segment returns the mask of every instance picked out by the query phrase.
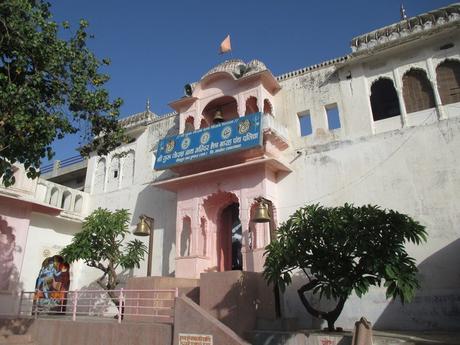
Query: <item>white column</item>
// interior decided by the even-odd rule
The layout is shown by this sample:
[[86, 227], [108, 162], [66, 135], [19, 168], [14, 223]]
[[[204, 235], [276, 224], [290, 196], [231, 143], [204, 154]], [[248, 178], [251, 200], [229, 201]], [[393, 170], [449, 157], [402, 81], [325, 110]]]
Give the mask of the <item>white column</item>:
[[394, 68], [396, 69], [393, 69], [393, 77], [395, 84], [396, 94], [397, 92], [400, 108], [400, 116], [402, 128], [407, 126], [407, 113], [404, 100], [403, 93], [403, 85], [401, 77], [398, 68]]
[[433, 90], [435, 102], [436, 109], [437, 111], [439, 121], [440, 120], [446, 119], [446, 116], [438, 90], [438, 88], [435, 69], [434, 70], [433, 62], [431, 57], [430, 57], [428, 58], [427, 59], [427, 63], [428, 77], [431, 83]]

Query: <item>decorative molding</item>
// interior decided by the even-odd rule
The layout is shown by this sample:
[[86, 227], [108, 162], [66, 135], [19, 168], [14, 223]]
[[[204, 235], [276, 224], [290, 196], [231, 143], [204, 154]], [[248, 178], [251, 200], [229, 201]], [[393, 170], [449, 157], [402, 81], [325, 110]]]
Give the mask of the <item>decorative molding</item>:
[[314, 70], [320, 69], [324, 67], [331, 66], [343, 63], [350, 58], [350, 55], [344, 55], [346, 56], [339, 57], [334, 59], [328, 60], [318, 64], [313, 65], [296, 70], [277, 76], [276, 79], [278, 81], [283, 81], [291, 78], [294, 77], [300, 76]]
[[425, 33], [433, 32], [443, 26], [450, 24], [460, 25], [460, 3], [456, 3], [445, 7], [441, 8], [406, 19], [399, 22], [353, 38], [351, 42], [351, 48], [353, 53], [364, 51], [383, 45], [390, 43], [399, 43], [398, 41], [414, 36], [418, 33]]
[[232, 76], [234, 79], [238, 79], [263, 71], [268, 70], [264, 63], [258, 60], [253, 60], [246, 64], [243, 60], [237, 59], [230, 59], [214, 67], [205, 74], [201, 79], [202, 80], [211, 75], [217, 73], [221, 72], [225, 72]]

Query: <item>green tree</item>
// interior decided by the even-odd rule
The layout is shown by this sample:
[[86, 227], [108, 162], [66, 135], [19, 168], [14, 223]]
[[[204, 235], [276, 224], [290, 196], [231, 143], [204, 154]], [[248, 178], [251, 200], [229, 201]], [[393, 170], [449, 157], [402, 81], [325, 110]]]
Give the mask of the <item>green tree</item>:
[[[97, 282], [104, 290], [114, 290], [119, 283], [117, 272], [118, 268], [127, 269], [138, 267], [146, 252], [146, 247], [142, 242], [137, 239], [125, 242], [125, 238], [129, 232], [128, 228], [130, 216], [129, 212], [124, 209], [117, 210], [113, 212], [106, 209], [99, 208], [85, 218], [82, 227], [82, 231], [76, 234], [72, 240], [71, 244], [67, 245], [61, 252], [61, 254], [67, 262], [71, 263], [78, 260], [82, 260], [89, 266], [100, 270], [104, 273]], [[119, 301], [113, 291], [109, 291], [108, 294], [117, 306]]]
[[[425, 241], [427, 235], [424, 227], [406, 215], [390, 210], [383, 210], [376, 206], [369, 205], [360, 207], [346, 204], [340, 207], [324, 207], [317, 205], [309, 205], [299, 209], [277, 229], [277, 238], [267, 246], [264, 274], [269, 283], [278, 284], [282, 290], [291, 283], [292, 275], [302, 270], [306, 277], [306, 283], [297, 291], [302, 303], [308, 312], [313, 316], [327, 321], [329, 330], [334, 330], [334, 324], [341, 312], [347, 299], [353, 291], [360, 297], [367, 293], [370, 286], [385, 286], [387, 299], [399, 297], [402, 303], [410, 301], [419, 285], [417, 278], [417, 269], [414, 259], [408, 256], [403, 245], [407, 242], [419, 244]], [[315, 309], [305, 296], [305, 292], [318, 293], [320, 297], [337, 300], [337, 305], [332, 311], [326, 312]]]
[[109, 79], [109, 75], [99, 72], [102, 67], [110, 63], [107, 59], [99, 60], [89, 49], [86, 42], [88, 37], [87, 29], [88, 23], [84, 20], [80, 20], [78, 29], [73, 33], [67, 22], [59, 24], [53, 20], [50, 10], [50, 4], [44, 0], [1, 0], [0, 5], [0, 176], [3, 175], [3, 183], [8, 186], [14, 183], [12, 164], [18, 162], [24, 164], [28, 177], [34, 178], [39, 176], [39, 168], [41, 159], [46, 157], [50, 159], [55, 155], [51, 145], [54, 139], [61, 139], [67, 134], [76, 133], [80, 127], [85, 128], [82, 135], [83, 141], [80, 153], [87, 155], [94, 150], [99, 154], [105, 154], [117, 146], [124, 138], [122, 129], [118, 123], [119, 108], [122, 103], [121, 99], [110, 100], [108, 92], [103, 86]]

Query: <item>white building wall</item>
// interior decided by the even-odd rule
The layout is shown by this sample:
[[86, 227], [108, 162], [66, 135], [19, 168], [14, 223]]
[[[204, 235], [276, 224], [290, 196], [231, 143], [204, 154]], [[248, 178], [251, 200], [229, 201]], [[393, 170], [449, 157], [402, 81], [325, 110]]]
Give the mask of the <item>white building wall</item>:
[[[460, 214], [457, 200], [460, 193], [460, 103], [441, 106], [406, 115], [402, 106], [401, 116], [374, 122], [369, 98], [372, 81], [384, 76], [392, 79], [401, 99], [403, 74], [412, 67], [423, 68], [435, 87], [435, 67], [446, 58], [460, 59], [460, 35], [455, 30], [385, 49], [376, 48], [358, 57], [313, 68], [294, 77], [280, 79], [281, 89], [273, 99], [274, 118], [289, 130], [290, 147], [284, 154], [284, 159], [293, 171], [278, 180], [277, 221], [282, 222], [298, 208], [306, 204], [342, 205], [346, 202], [357, 205], [374, 204], [406, 213], [427, 227], [429, 242], [420, 246], [408, 246], [409, 254], [417, 259], [422, 287], [412, 303], [403, 307], [397, 302], [386, 301], [384, 289], [374, 289], [361, 300], [352, 295], [336, 325], [350, 329], [361, 316], [366, 316], [376, 328], [397, 329], [430, 329], [457, 328], [460, 323], [460, 277], [458, 273], [460, 258]], [[91, 194], [88, 202], [83, 203], [84, 215], [101, 206], [111, 210], [125, 208], [131, 212], [130, 230], [134, 230], [141, 214], [154, 218], [153, 275], [173, 275], [175, 258], [176, 194], [150, 187], [151, 182], [172, 176], [169, 171], [153, 171], [156, 148], [159, 139], [177, 133], [179, 117], [171, 115], [155, 119], [145, 126], [135, 126], [127, 130], [136, 140], [115, 150], [105, 157], [105, 171], [97, 170], [100, 157], [93, 156], [88, 162], [85, 191]], [[33, 289], [45, 247], [54, 254], [67, 244], [80, 227], [79, 223], [35, 214], [31, 222], [24, 263], [21, 278], [26, 290]], [[317, 326], [301, 305], [296, 290], [304, 278], [299, 274], [284, 296], [283, 312], [286, 317], [299, 316], [306, 327]], [[71, 268], [73, 273], [71, 289], [92, 286], [101, 273], [77, 262]], [[334, 103], [338, 105], [341, 128], [331, 131], [328, 127], [325, 106]], [[311, 117], [313, 134], [301, 138], [298, 115], [308, 111]], [[122, 273], [123, 277], [145, 275], [147, 263], [144, 259], [140, 269]], [[45, 202], [58, 203], [48, 191]], [[445, 43], [453, 43], [452, 48], [439, 50]], [[117, 159], [118, 177], [112, 175]], [[147, 244], [149, 238], [138, 238]]]
[[[131, 134], [136, 138], [134, 142], [120, 147], [110, 153], [106, 160], [110, 161], [114, 157], [119, 157], [121, 169], [120, 173], [121, 179], [118, 186], [113, 185], [106, 179], [105, 184], [111, 186], [104, 192], [100, 192], [105, 189], [100, 185], [100, 179], [95, 178], [97, 175], [95, 171], [99, 157], [92, 157], [88, 163], [86, 190], [91, 191], [90, 212], [99, 207], [115, 210], [123, 208], [129, 210], [131, 214], [130, 231], [134, 230], [139, 220], [139, 216], [144, 214], [154, 219], [154, 237], [152, 257], [152, 275], [170, 275], [174, 273], [175, 253], [175, 235], [176, 199], [175, 194], [155, 188], [150, 186], [154, 179], [169, 173], [153, 171], [154, 155], [158, 141], [169, 133], [173, 135], [176, 131], [177, 120], [175, 116], [170, 116], [165, 118], [155, 120], [150, 125], [142, 127]], [[146, 276], [147, 264], [147, 254], [141, 264], [141, 268], [124, 273], [122, 279], [131, 276]], [[144, 242], [148, 248], [148, 237], [137, 237], [130, 235], [127, 240], [136, 238]]]
[[[37, 277], [44, 259], [51, 256], [56, 255], [67, 245], [70, 244], [74, 235], [82, 229], [80, 223], [56, 217], [36, 213], [32, 213], [29, 228], [26, 245], [24, 249], [24, 257], [20, 279], [22, 285], [21, 289], [27, 291], [34, 291]], [[82, 279], [82, 274], [79, 263], [72, 264], [70, 269], [71, 279], [70, 289], [83, 286], [78, 281]]]
[[[290, 132], [291, 148], [284, 159], [291, 163], [292, 172], [278, 182], [279, 199], [278, 218], [283, 222], [298, 208], [306, 204], [317, 203], [333, 206], [342, 205], [346, 202], [357, 205], [374, 204], [406, 213], [428, 228], [428, 243], [418, 246], [408, 245], [408, 253], [417, 260], [422, 288], [417, 293], [413, 302], [403, 307], [400, 303], [387, 301], [384, 289], [374, 289], [362, 299], [352, 296], [348, 301], [336, 325], [350, 329], [361, 316], [366, 316], [378, 329], [454, 329], [460, 324], [460, 278], [457, 267], [460, 260], [460, 214], [458, 204], [460, 189], [460, 103], [425, 110], [374, 122], [369, 98], [371, 82], [384, 75], [394, 80], [397, 92], [402, 93], [402, 75], [412, 67], [424, 69], [434, 85], [436, 77], [433, 73], [437, 65], [447, 58], [460, 60], [460, 39], [452, 33], [414, 42], [379, 53], [378, 51], [340, 66], [326, 66], [280, 82], [283, 88], [277, 100], [277, 118], [286, 124]], [[305, 280], [300, 272], [284, 297], [284, 312], [287, 317], [299, 316], [306, 327], [318, 326], [318, 320], [313, 320], [302, 306], [296, 290]], [[337, 131], [327, 131], [327, 119], [322, 111], [327, 103], [337, 103], [340, 111], [341, 129]], [[311, 115], [313, 134], [300, 138], [297, 115], [308, 110]], [[452, 41], [455, 47], [439, 51], [440, 46]], [[324, 309], [329, 309], [323, 301]]]
[[[460, 259], [460, 215], [457, 202], [460, 191], [460, 119], [444, 121], [432, 125], [391, 132], [335, 145], [323, 145], [305, 150], [293, 163], [294, 172], [279, 182], [280, 207], [278, 211], [280, 220], [284, 220], [298, 208], [306, 204], [317, 203], [334, 206], [348, 202], [357, 205], [374, 204], [406, 213], [427, 227], [428, 242], [418, 247], [408, 246], [409, 255], [417, 259], [422, 287], [413, 303], [402, 309], [399, 303], [386, 302], [384, 289], [375, 289], [360, 302], [355, 296], [348, 301], [337, 325], [351, 328], [356, 320], [364, 315], [378, 327], [391, 328], [425, 328], [428, 322], [434, 323], [428, 328], [453, 328], [460, 320], [460, 315], [455, 313], [455, 306], [460, 299], [458, 267], [457, 263]], [[298, 315], [309, 318], [299, 301], [296, 291], [291, 288], [286, 306], [288, 316]], [[292, 190], [304, 192], [292, 194]]]

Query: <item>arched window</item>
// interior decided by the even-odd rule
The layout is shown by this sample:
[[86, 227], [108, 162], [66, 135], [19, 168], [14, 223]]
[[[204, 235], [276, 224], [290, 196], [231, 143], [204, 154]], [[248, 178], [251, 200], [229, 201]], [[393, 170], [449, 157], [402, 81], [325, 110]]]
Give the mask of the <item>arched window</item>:
[[[219, 123], [229, 121], [233, 119], [238, 118], [238, 109], [237, 102], [235, 98], [231, 96], [223, 96], [212, 100], [205, 106], [202, 112], [202, 118], [204, 118], [209, 126], [212, 126]], [[202, 125], [203, 121], [199, 124]]]
[[195, 130], [194, 123], [194, 118], [192, 116], [188, 116], [185, 122], [184, 130], [184, 134], [186, 132], [191, 132]]
[[96, 168], [94, 183], [94, 193], [100, 193], [104, 191], [105, 180], [106, 172], [106, 162], [103, 158], [98, 161]]
[[180, 256], [184, 257], [185, 256], [190, 256], [191, 252], [191, 220], [189, 216], [185, 216], [183, 219], [182, 223], [182, 227], [180, 239]]
[[61, 208], [68, 211], [71, 209], [71, 194], [69, 191], [65, 191], [63, 194], [63, 195], [61, 203]]
[[206, 256], [207, 254], [207, 226], [206, 219], [203, 217], [202, 216], [200, 223], [200, 229], [199, 250], [199, 254], [203, 256]]
[[373, 83], [371, 87], [371, 94], [370, 98], [373, 117], [374, 121], [376, 121], [400, 115], [400, 109], [398, 97], [392, 80], [387, 78], [380, 78]]
[[205, 128], [209, 127], [209, 125], [206, 120], [207, 119], [201, 119], [200, 126], [200, 128]]
[[257, 103], [257, 98], [253, 96], [250, 96], [246, 101], [246, 108], [245, 115], [251, 114], [254, 113], [259, 112], [259, 109]]
[[273, 115], [273, 111], [272, 106], [269, 100], [268, 99], [264, 99], [264, 107], [263, 111], [266, 115], [267, 114]]
[[442, 104], [449, 104], [453, 103], [460, 102], [460, 62], [452, 60], [447, 60], [438, 65], [436, 69], [436, 75], [438, 87], [439, 92]]
[[403, 83], [403, 95], [407, 113], [410, 113], [435, 107], [434, 93], [430, 82], [428, 79], [425, 71], [421, 69], [411, 69], [405, 73], [402, 79]]
[[107, 191], [112, 191], [118, 189], [119, 185], [120, 175], [120, 160], [118, 156], [114, 156], [111, 161], [108, 176]]
[[82, 209], [83, 199], [81, 195], [77, 195], [75, 199], [74, 208], [74, 212], [78, 212], [78, 213], [82, 211]]
[[53, 206], [57, 206], [58, 205], [58, 201], [59, 191], [55, 186], [51, 191], [49, 200], [49, 204]]
[[132, 185], [133, 181], [134, 173], [134, 166], [135, 162], [134, 157], [134, 152], [130, 150], [122, 160], [123, 164], [122, 173], [123, 174], [121, 184], [122, 182], [122, 187], [127, 187], [131, 185]]

